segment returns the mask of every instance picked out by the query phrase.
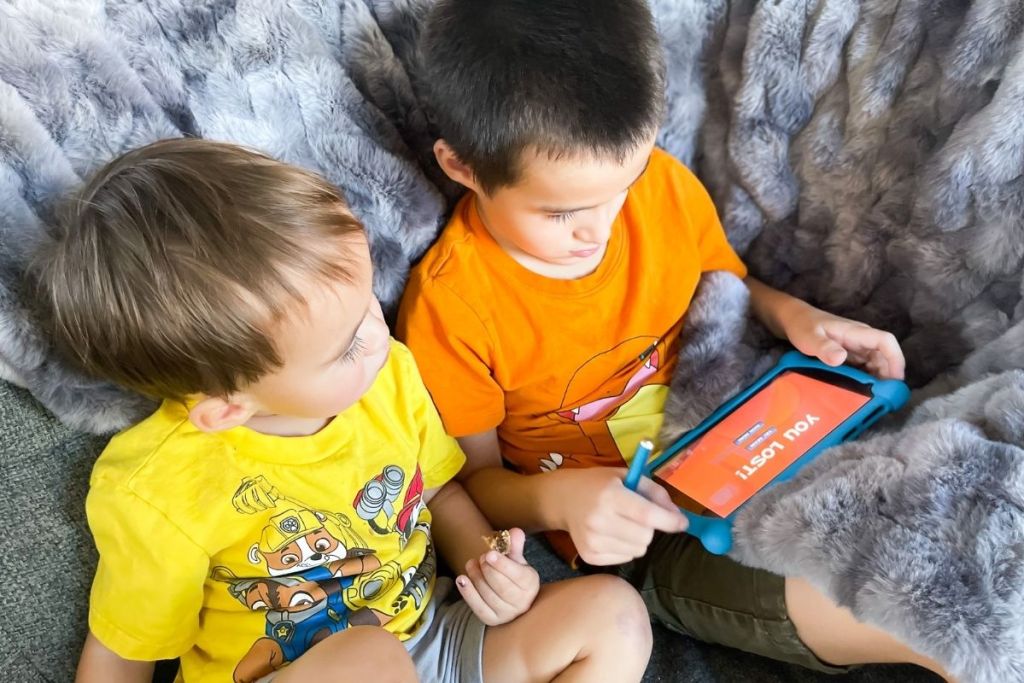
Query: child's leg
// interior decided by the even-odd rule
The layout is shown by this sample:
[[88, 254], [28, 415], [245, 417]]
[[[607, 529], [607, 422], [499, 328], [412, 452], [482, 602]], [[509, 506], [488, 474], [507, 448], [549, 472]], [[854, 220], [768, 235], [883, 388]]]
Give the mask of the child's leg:
[[858, 622], [849, 610], [838, 606], [803, 579], [787, 578], [785, 582], [785, 595], [788, 614], [804, 644], [820, 659], [839, 665], [848, 665], [868, 663], [912, 663], [926, 668], [949, 680], [953, 680], [938, 663], [917, 653], [881, 629]]
[[544, 585], [530, 610], [512, 622], [498, 627], [488, 628], [484, 639], [483, 660], [484, 679], [489, 683], [544, 681], [609, 681], [624, 682], [641, 680], [651, 653], [652, 637], [647, 612], [637, 593], [624, 581], [609, 575], [595, 575]]
[[372, 626], [353, 626], [330, 636], [311, 648], [294, 662], [285, 667], [273, 677], [272, 683], [301, 683], [324, 680], [343, 681], [373, 681], [377, 683], [416, 683], [418, 679], [411, 657], [396, 636], [380, 627]]
[[743, 566], [728, 558], [707, 553], [696, 538], [683, 534], [657, 535], [646, 556], [623, 571], [639, 590], [653, 617], [669, 628], [699, 640], [725, 645], [763, 656], [829, 673], [843, 673], [849, 666], [865, 663], [914, 663], [945, 675], [937, 664], [918, 655], [883, 631], [857, 622], [849, 611], [841, 609], [804, 581], [788, 580], [772, 573]]

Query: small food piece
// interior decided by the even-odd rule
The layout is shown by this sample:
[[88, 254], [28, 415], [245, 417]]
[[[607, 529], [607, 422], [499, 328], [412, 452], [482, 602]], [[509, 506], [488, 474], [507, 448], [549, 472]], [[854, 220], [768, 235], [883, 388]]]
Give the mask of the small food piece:
[[490, 548], [506, 556], [510, 552], [511, 540], [510, 534], [508, 530], [501, 530], [494, 533], [483, 538]]

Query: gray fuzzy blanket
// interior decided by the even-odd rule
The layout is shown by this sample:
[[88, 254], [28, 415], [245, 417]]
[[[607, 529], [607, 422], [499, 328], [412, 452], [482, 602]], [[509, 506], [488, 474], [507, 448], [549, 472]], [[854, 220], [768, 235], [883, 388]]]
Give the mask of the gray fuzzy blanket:
[[[759, 497], [738, 523], [737, 556], [744, 562], [808, 577], [861, 618], [887, 629], [943, 663], [963, 681], [1024, 681], [1024, 544], [1022, 445], [1024, 428], [1024, 309], [1021, 305], [1024, 191], [1024, 5], [1018, 0], [735, 0], [655, 0], [669, 64], [669, 110], [660, 143], [683, 160], [697, 165], [717, 201], [728, 232], [757, 275], [815, 303], [893, 330], [904, 342], [920, 404], [902, 426], [831, 452], [796, 480]], [[0, 0], [0, 376], [25, 386], [61, 420], [98, 433], [122, 426], [148, 408], [145, 402], [69, 372], [37, 333], [21, 282], [29, 253], [46, 234], [57, 201], [97, 167], [121, 151], [161, 137], [191, 135], [241, 142], [318, 171], [342, 187], [371, 234], [378, 292], [387, 304], [395, 303], [410, 263], [429, 246], [456, 191], [430, 163], [431, 132], [418, 95], [416, 37], [426, 0]], [[769, 362], [772, 351], [762, 331], [746, 328], [744, 290], [734, 278], [709, 276], [693, 308], [666, 425], [667, 437], [691, 426]]]
[[[736, 558], [784, 574], [805, 576], [863, 620], [879, 625], [937, 661], [961, 681], [1024, 681], [1024, 372], [1024, 308], [1021, 297], [1024, 244], [1024, 5], [1018, 0], [790, 1], [733, 3], [709, 52], [708, 109], [700, 143], [703, 176], [711, 189], [731, 238], [760, 278], [834, 311], [892, 330], [901, 338], [907, 359], [917, 407], [873, 437], [832, 450], [795, 479], [758, 496], [737, 519]], [[673, 386], [663, 439], [670, 439], [695, 423], [769, 364], [764, 331], [747, 328], [745, 287], [730, 275], [714, 274], [701, 283]]]

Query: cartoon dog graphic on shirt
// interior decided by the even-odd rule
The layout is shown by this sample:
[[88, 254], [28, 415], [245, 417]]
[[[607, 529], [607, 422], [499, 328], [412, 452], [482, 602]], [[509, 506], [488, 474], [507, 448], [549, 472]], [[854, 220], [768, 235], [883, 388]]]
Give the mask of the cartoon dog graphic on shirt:
[[265, 636], [257, 639], [236, 666], [233, 676], [235, 683], [255, 681], [294, 660], [325, 638], [352, 625], [382, 626], [392, 619], [392, 615], [365, 606], [359, 607], [356, 598], [365, 603], [371, 601], [382, 591], [402, 580], [400, 564], [390, 561], [375, 572], [355, 576], [335, 577], [326, 566], [317, 567], [301, 575], [239, 579], [223, 567], [216, 568], [214, 578], [229, 582], [230, 594], [252, 611], [264, 613], [265, 619]]
[[237, 665], [233, 673], [233, 683], [251, 683], [281, 668], [330, 635], [353, 625], [384, 626], [393, 616], [365, 606], [391, 591], [397, 583], [402, 589], [392, 602], [392, 609], [396, 615], [412, 601], [418, 609], [424, 603], [436, 569], [436, 559], [432, 546], [428, 543], [427, 552], [419, 566], [404, 573], [398, 562], [391, 561], [372, 573], [336, 578], [323, 565], [301, 575], [239, 579], [224, 567], [216, 567], [213, 578], [228, 582], [231, 595], [251, 610], [265, 614], [265, 636], [256, 640]]
[[355, 581], [355, 577], [327, 578], [318, 581], [304, 576], [265, 577], [249, 579], [230, 578], [225, 568], [221, 567], [219, 579], [229, 581], [230, 594], [253, 611], [262, 612], [265, 617], [265, 636], [257, 639], [236, 666], [232, 676], [235, 683], [250, 683], [279, 669], [331, 634], [357, 624], [378, 624], [378, 617], [367, 609], [352, 611], [344, 602], [344, 590]]
[[335, 576], [345, 576], [374, 570], [381, 565], [367, 544], [353, 529], [350, 519], [342, 513], [315, 509], [288, 498], [262, 476], [245, 479], [233, 495], [232, 503], [238, 513], [251, 514], [278, 506], [279, 501], [289, 504], [289, 508], [272, 517], [264, 528], [259, 541], [250, 547], [248, 558], [253, 565], [264, 565], [271, 576], [301, 573], [314, 567], [329, 566]]
[[[237, 578], [227, 567], [214, 567], [212, 578], [228, 582], [230, 594], [251, 610], [265, 613], [265, 636], [256, 640], [237, 666], [234, 675], [235, 682], [254, 681], [280, 668], [331, 634], [353, 625], [385, 625], [411, 600], [419, 608], [428, 589], [436, 565], [425, 528], [422, 537], [427, 546], [422, 565], [405, 571], [396, 560], [383, 565], [343, 513], [314, 509], [285, 496], [262, 476], [245, 478], [231, 499], [234, 507], [241, 514], [253, 514], [286, 504], [288, 508], [270, 518], [246, 556], [251, 564], [264, 568], [269, 577]], [[367, 606], [382, 598], [390, 600], [393, 615]], [[407, 503], [422, 496], [407, 494]]]
[[351, 523], [345, 515], [308, 509], [289, 509], [272, 517], [264, 528], [259, 542], [250, 547], [248, 558], [253, 565], [264, 565], [272, 577], [306, 572], [317, 567], [328, 567], [332, 576], [341, 577], [364, 573], [380, 567], [380, 562], [362, 539], [351, 529]]
[[[630, 441], [629, 435], [618, 430], [612, 417], [627, 418], [632, 415], [647, 415], [657, 413], [671, 378], [667, 360], [669, 351], [662, 339], [654, 336], [638, 336], [627, 340], [587, 360], [569, 379], [559, 408], [547, 414], [548, 419], [574, 428], [561, 443], [556, 435], [549, 441], [550, 453], [538, 461], [538, 471], [549, 471], [578, 462], [576, 455], [607, 459], [609, 465], [621, 465], [621, 458], [632, 453], [624, 453], [623, 444]], [[591, 445], [588, 453], [579, 453], [580, 436]]]

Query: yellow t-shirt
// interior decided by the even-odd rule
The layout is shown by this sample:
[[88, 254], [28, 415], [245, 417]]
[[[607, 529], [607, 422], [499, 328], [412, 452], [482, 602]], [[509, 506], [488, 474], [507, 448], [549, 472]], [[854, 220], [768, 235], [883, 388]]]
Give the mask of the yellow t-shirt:
[[186, 406], [168, 401], [151, 417], [115, 437], [94, 466], [86, 508], [100, 557], [91, 595], [89, 626], [99, 640], [124, 658], [147, 660], [181, 657], [181, 676], [187, 682], [254, 680], [287, 664], [319, 640], [352, 624], [379, 624], [404, 640], [412, 634], [433, 588], [436, 562], [430, 538], [431, 514], [422, 501], [423, 491], [441, 486], [457, 473], [466, 459], [454, 440], [446, 435], [407, 348], [393, 341], [389, 359], [367, 394], [317, 433], [307, 437], [272, 437], [242, 427], [214, 434], [199, 432], [188, 419]]
[[[555, 280], [527, 270], [503, 251], [481, 222], [472, 193], [460, 201], [442, 235], [411, 274], [400, 309], [397, 332], [416, 357], [426, 383], [450, 435], [463, 436], [496, 428], [504, 459], [520, 472], [532, 474], [562, 468], [623, 465], [643, 437], [656, 437], [661, 425], [664, 403], [676, 365], [685, 315], [703, 272], [723, 269], [745, 277], [747, 269], [729, 244], [709, 194], [690, 170], [667, 153], [655, 148], [645, 172], [631, 188], [614, 224], [604, 258], [593, 273], [575, 280]], [[566, 534], [551, 536], [556, 549], [567, 559], [576, 554]]]

